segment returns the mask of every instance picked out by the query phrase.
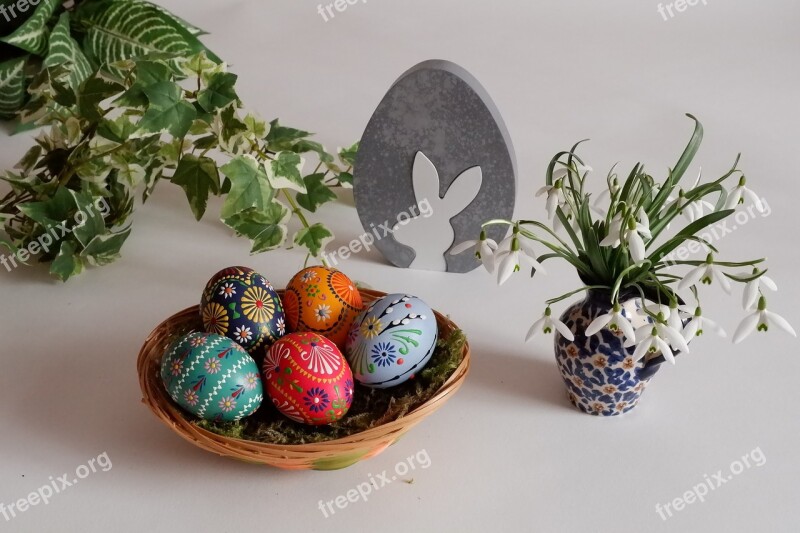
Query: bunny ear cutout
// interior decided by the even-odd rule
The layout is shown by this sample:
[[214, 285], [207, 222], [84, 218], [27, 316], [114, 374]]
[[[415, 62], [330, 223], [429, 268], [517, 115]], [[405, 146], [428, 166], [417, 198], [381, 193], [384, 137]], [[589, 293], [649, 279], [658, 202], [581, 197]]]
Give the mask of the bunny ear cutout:
[[483, 179], [481, 166], [476, 166], [463, 171], [453, 182], [448, 189], [445, 195], [443, 204], [450, 217], [456, 216], [467, 208], [478, 195], [481, 188]]
[[434, 202], [440, 198], [439, 193], [440, 180], [436, 167], [422, 151], [418, 151], [415, 156], [412, 174], [412, 179], [414, 192], [417, 203], [427, 200], [430, 202]]

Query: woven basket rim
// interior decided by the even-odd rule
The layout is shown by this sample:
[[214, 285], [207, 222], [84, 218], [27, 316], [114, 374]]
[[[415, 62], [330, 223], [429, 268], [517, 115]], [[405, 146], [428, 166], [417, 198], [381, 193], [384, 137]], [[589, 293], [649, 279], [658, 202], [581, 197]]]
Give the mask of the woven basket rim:
[[[172, 330], [185, 325], [199, 316], [199, 305], [194, 305], [174, 314], [156, 326], [145, 341], [138, 355], [137, 364], [142, 400], [159, 419], [174, 431], [193, 444], [218, 454], [288, 468], [282, 461], [286, 460], [295, 465], [305, 459], [314, 459], [318, 456], [353, 451], [357, 448], [373, 448], [378, 454], [387, 444], [387, 440], [393, 441], [435, 411], [460, 388], [470, 370], [470, 349], [467, 341], [464, 345], [460, 364], [431, 398], [399, 418], [351, 435], [316, 443], [296, 444], [276, 444], [224, 436], [202, 428], [186, 419], [164, 390], [157, 371], [164, 349], [163, 340], [172, 335]], [[448, 317], [434, 310], [440, 332], [449, 333], [459, 328]], [[386, 295], [382, 291], [360, 288], [360, 292], [366, 303]]]

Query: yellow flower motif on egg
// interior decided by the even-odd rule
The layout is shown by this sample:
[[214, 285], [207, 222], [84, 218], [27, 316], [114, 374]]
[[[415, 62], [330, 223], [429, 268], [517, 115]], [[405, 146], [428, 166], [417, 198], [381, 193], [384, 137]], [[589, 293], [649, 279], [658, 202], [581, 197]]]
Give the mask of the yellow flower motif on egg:
[[254, 286], [247, 289], [243, 295], [241, 301], [242, 309], [245, 315], [248, 319], [258, 323], [262, 323], [270, 321], [273, 317], [275, 312], [275, 304], [270, 294], [262, 287]]
[[361, 333], [365, 339], [370, 339], [374, 338], [378, 336], [382, 328], [382, 324], [378, 318], [374, 316], [370, 316], [361, 326]]
[[228, 329], [229, 323], [227, 312], [223, 306], [217, 303], [211, 302], [203, 310], [203, 321], [206, 331], [222, 335], [225, 335]]

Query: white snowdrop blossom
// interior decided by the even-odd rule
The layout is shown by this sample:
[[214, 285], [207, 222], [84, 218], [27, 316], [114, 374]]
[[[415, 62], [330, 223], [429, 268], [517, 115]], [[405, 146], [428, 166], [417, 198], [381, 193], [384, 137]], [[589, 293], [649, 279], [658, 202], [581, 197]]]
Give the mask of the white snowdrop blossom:
[[549, 219], [553, 219], [555, 217], [557, 208], [565, 205], [566, 201], [563, 192], [563, 180], [559, 179], [551, 186], [547, 185], [541, 188], [536, 192], [535, 196], [539, 197], [544, 194], [547, 194], [546, 203], [546, 209]]
[[683, 290], [700, 282], [707, 285], [711, 285], [713, 281], [717, 280], [727, 294], [731, 294], [731, 284], [720, 268], [713, 263], [713, 255], [709, 254], [705, 263], [699, 265], [694, 268], [682, 279], [678, 285], [678, 290]]
[[[682, 334], [687, 343], [696, 337], [702, 336], [707, 328], [723, 338], [727, 336], [725, 330], [714, 321], [704, 316], [700, 307], [697, 307], [692, 314], [692, 318], [683, 329]], [[688, 311], [689, 307], [683, 307], [684, 311]]]
[[515, 230], [515, 234], [511, 237], [509, 250], [500, 251], [496, 256], [496, 261], [498, 261], [498, 285], [502, 285], [516, 272], [520, 271], [523, 262], [545, 275], [547, 270], [536, 260], [536, 253], [530, 246], [519, 237]]
[[775, 326], [785, 331], [794, 337], [798, 336], [788, 321], [776, 313], [766, 310], [766, 298], [762, 296], [759, 300], [757, 308], [750, 314], [745, 317], [738, 327], [733, 338], [733, 343], [738, 343], [744, 340], [754, 331], [767, 332], [770, 326]]
[[619, 303], [616, 303], [609, 312], [595, 318], [586, 330], [587, 337], [597, 334], [602, 328], [606, 327], [615, 333], [622, 332], [626, 339], [635, 339], [635, 331], [629, 319], [625, 316]]
[[[765, 275], [761, 275], [761, 276], [748, 282], [745, 286], [743, 293], [743, 298], [742, 303], [745, 310], [750, 309], [756, 302], [762, 286], [767, 288], [773, 291], [777, 291], [778, 288], [776, 284], [772, 279]], [[753, 269], [753, 275], [757, 274], [757, 269]]]
[[493, 273], [495, 266], [495, 253], [498, 248], [498, 244], [493, 239], [487, 238], [485, 231], [481, 231], [479, 240], [475, 240], [463, 242], [453, 248], [450, 253], [452, 255], [457, 255], [466, 251], [472, 249], [475, 257], [480, 261], [488, 273]]
[[627, 223], [623, 222], [623, 218], [618, 219], [614, 218], [610, 225], [608, 234], [600, 243], [601, 246], [611, 246], [615, 248], [619, 246], [623, 240], [628, 248], [635, 263], [640, 263], [644, 261], [646, 257], [646, 249], [643, 237], [649, 239], [651, 235], [649, 228], [649, 219], [644, 211], [640, 209], [639, 216], [639, 220], [632, 218], [627, 218]]
[[532, 325], [527, 334], [526, 338], [526, 342], [539, 333], [549, 334], [553, 333], [554, 330], [559, 332], [563, 336], [570, 341], [574, 341], [574, 336], [571, 330], [560, 320], [552, 317], [552, 309], [548, 306], [541, 318], [540, 318]]
[[681, 333], [668, 325], [661, 313], [654, 324], [647, 324], [637, 329], [635, 335], [635, 340], [626, 342], [626, 347], [637, 345], [633, 357], [637, 362], [648, 354], [653, 354], [660, 351], [666, 360], [675, 365], [675, 359], [672, 346], [685, 353], [689, 353], [689, 348], [687, 343]]
[[738, 185], [730, 190], [728, 193], [728, 197], [725, 205], [725, 209], [734, 209], [739, 205], [744, 203], [746, 198], [747, 199], [751, 200], [759, 212], [763, 213], [765, 209], [763, 203], [757, 194], [746, 186], [746, 179], [743, 175], [739, 181]]

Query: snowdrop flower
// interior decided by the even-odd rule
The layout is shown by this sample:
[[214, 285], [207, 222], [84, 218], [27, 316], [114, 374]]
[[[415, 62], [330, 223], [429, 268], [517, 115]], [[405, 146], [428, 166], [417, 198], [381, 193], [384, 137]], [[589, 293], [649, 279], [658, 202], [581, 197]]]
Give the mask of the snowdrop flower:
[[623, 213], [620, 211], [613, 216], [610, 222], [607, 235], [600, 243], [601, 246], [610, 246], [614, 248], [618, 247], [621, 242], [620, 237], [621, 229], [623, 222]]
[[605, 202], [607, 200], [611, 200], [612, 196], [618, 192], [620, 188], [618, 180], [615, 176], [611, 180], [609, 188], [604, 189], [592, 204], [591, 209], [600, 215], [604, 215], [607, 211], [601, 207]]
[[[765, 275], [762, 275], [746, 284], [743, 293], [743, 306], [745, 310], [750, 309], [756, 302], [758, 298], [758, 295], [762, 285], [773, 291], [777, 291], [777, 286], [773, 280]], [[758, 270], [754, 268], [753, 275], [757, 274]]]
[[546, 270], [536, 259], [535, 251], [525, 242], [517, 236], [517, 228], [510, 241], [510, 249], [498, 253], [495, 261], [499, 261], [498, 274], [498, 285], [501, 285], [507, 281], [513, 273], [520, 271], [523, 261], [541, 273], [546, 274]]
[[763, 213], [765, 209], [761, 199], [753, 191], [746, 187], [746, 179], [743, 175], [739, 181], [738, 185], [729, 191], [727, 200], [725, 205], [725, 209], [735, 209], [739, 204], [743, 204], [746, 198], [751, 200], [758, 210], [758, 211]]
[[481, 261], [487, 272], [493, 273], [495, 264], [495, 252], [498, 248], [498, 244], [493, 239], [487, 238], [486, 231], [482, 229], [479, 240], [475, 240], [463, 242], [453, 248], [450, 253], [452, 255], [457, 255], [472, 248], [476, 258]]
[[673, 364], [675, 364], [675, 360], [671, 345], [675, 347], [682, 352], [689, 353], [689, 348], [687, 343], [681, 333], [668, 325], [665, 320], [663, 314], [659, 314], [657, 323], [651, 324], [647, 324], [637, 329], [635, 335], [635, 340], [626, 342], [624, 346], [628, 347], [636, 345], [633, 357], [636, 362], [646, 356], [660, 351], [665, 358]]
[[563, 336], [570, 341], [574, 341], [574, 336], [570, 329], [560, 320], [552, 317], [552, 312], [550, 307], [548, 306], [541, 318], [540, 318], [532, 325], [527, 334], [526, 338], [526, 342], [539, 333], [551, 334], [555, 329]]
[[789, 323], [784, 318], [777, 314], [766, 309], [766, 298], [761, 296], [756, 309], [752, 313], [745, 317], [738, 327], [733, 338], [733, 343], [739, 343], [749, 336], [754, 331], [768, 331], [769, 326], [776, 326], [795, 337], [797, 336], [795, 331]]
[[563, 179], [557, 179], [552, 186], [545, 186], [541, 188], [536, 192], [535, 196], [538, 197], [544, 194], [547, 194], [546, 207], [549, 219], [553, 219], [555, 216], [557, 208], [563, 206], [566, 202], [563, 192]]
[[624, 335], [626, 339], [635, 339], [635, 331], [629, 319], [622, 314], [622, 308], [617, 302], [608, 313], [601, 315], [595, 318], [586, 330], [586, 336], [589, 337], [595, 335], [604, 327], [608, 327], [612, 332], [616, 333], [621, 331]]
[[709, 285], [715, 280], [717, 280], [725, 292], [731, 294], [731, 286], [730, 282], [721, 270], [713, 262], [713, 255], [709, 254], [705, 263], [698, 266], [691, 270], [681, 281], [678, 285], [678, 290], [683, 290], [700, 282]]
[[646, 257], [646, 252], [643, 237], [650, 238], [649, 221], [645, 212], [640, 210], [638, 223], [634, 218], [629, 218], [623, 230], [622, 218], [618, 225], [613, 218], [610, 226], [608, 235], [600, 242], [600, 246], [611, 246], [615, 248], [623, 241], [625, 241], [630, 251], [632, 257], [635, 263], [640, 263], [644, 261]]
[[706, 327], [714, 332], [723, 338], [727, 336], [726, 331], [714, 321], [702, 315], [702, 311], [700, 307], [697, 307], [693, 314], [693, 317], [682, 331], [682, 334], [687, 343], [696, 337], [702, 336]]

